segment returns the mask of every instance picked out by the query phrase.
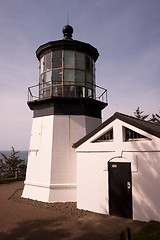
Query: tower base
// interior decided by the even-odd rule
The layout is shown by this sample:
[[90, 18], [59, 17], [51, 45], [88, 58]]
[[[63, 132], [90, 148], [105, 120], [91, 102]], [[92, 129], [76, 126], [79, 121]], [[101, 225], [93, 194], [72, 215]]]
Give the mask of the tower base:
[[77, 201], [77, 188], [76, 184], [50, 184], [50, 185], [30, 183], [25, 181], [25, 187], [22, 196], [24, 198], [31, 198], [31, 199], [40, 201], [45, 202], [73, 202]]

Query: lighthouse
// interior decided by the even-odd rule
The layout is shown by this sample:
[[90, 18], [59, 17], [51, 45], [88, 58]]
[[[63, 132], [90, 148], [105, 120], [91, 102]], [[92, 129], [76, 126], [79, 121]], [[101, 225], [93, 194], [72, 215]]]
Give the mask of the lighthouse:
[[99, 54], [96, 48], [87, 43], [72, 39], [73, 29], [70, 25], [65, 25], [62, 30], [63, 34], [63, 40], [51, 41], [42, 45], [37, 49], [36, 53], [39, 63], [39, 84], [28, 88], [28, 106], [33, 112], [33, 117], [28, 158], [26, 177], [22, 197], [46, 202], [69, 201], [76, 201], [77, 197], [76, 164], [76, 153], [72, 145], [102, 123], [102, 110], [107, 106], [106, 89], [97, 86], [95, 80], [95, 63], [98, 58]]

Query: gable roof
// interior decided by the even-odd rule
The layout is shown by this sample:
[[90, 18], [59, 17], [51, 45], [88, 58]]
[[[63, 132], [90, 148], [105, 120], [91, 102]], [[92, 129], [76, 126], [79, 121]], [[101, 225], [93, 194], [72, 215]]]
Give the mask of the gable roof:
[[155, 123], [153, 123], [140, 119], [130, 116], [117, 112], [114, 115], [109, 118], [104, 122], [88, 134], [86, 135], [78, 141], [72, 145], [74, 146], [72, 147], [76, 148], [78, 147], [86, 141], [93, 136], [99, 131], [105, 127], [109, 124], [116, 119], [118, 119], [122, 121], [140, 129], [148, 133], [160, 138], [160, 125]]

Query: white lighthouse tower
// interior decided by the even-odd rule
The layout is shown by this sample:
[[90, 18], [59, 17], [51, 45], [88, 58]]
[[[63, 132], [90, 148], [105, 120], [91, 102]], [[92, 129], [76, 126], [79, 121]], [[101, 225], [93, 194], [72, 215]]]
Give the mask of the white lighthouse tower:
[[[72, 39], [73, 28], [69, 25], [65, 25], [63, 29], [64, 38], [61, 40], [49, 42], [39, 47], [36, 52], [37, 57], [40, 63], [40, 69], [39, 84], [29, 88], [29, 93], [28, 106], [33, 112], [33, 119], [30, 142], [26, 176], [25, 184], [22, 197], [46, 202], [67, 201], [76, 201], [77, 197], [76, 190], [76, 154], [71, 145], [87, 134], [101, 123], [101, 110], [107, 106], [106, 99], [106, 89], [96, 86], [95, 81], [95, 63], [99, 55], [98, 50], [89, 44]], [[99, 98], [97, 98], [97, 90], [99, 94]], [[105, 101], [102, 101], [102, 97], [105, 97]]]

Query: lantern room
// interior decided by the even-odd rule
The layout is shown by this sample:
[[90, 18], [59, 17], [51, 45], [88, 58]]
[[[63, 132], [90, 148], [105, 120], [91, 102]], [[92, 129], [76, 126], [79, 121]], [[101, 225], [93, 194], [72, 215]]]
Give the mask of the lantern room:
[[49, 52], [41, 56], [40, 61], [40, 74], [39, 78], [40, 90], [40, 98], [51, 97], [49, 96], [58, 97], [88, 97], [95, 98], [95, 63], [93, 58], [87, 54], [74, 50], [54, 50], [54, 49]]
[[[107, 97], [106, 89], [103, 88], [96, 85], [95, 78], [95, 63], [99, 55], [97, 49], [87, 43], [82, 42], [72, 39], [73, 28], [69, 25], [65, 25], [62, 30], [64, 37], [62, 40], [52, 41], [40, 46], [36, 51], [36, 55], [39, 61], [39, 84], [35, 86], [29, 88], [29, 101], [36, 100], [42, 100], [48, 98], [67, 98], [90, 98], [99, 100], [103, 102], [107, 102], [106, 95]], [[96, 98], [96, 92], [97, 91], [98, 95]]]

